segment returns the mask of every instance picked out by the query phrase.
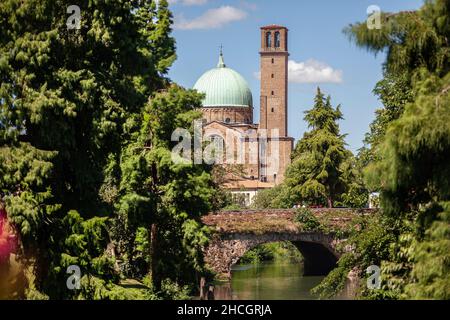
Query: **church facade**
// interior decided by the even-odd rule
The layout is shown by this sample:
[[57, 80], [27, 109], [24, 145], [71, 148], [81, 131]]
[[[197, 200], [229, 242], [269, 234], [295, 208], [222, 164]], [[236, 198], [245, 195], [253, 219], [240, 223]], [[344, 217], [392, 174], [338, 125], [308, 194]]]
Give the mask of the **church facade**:
[[270, 25], [261, 28], [260, 71], [260, 120], [258, 125], [253, 122], [254, 101], [252, 93], [245, 79], [237, 72], [226, 65], [221, 51], [217, 67], [204, 73], [195, 84], [194, 89], [205, 94], [205, 98], [202, 104], [203, 124], [204, 137], [214, 142], [216, 153], [221, 161], [215, 162], [229, 169], [224, 187], [228, 189], [236, 196], [241, 196], [247, 205], [251, 204], [254, 196], [261, 190], [273, 187], [283, 181], [286, 168], [290, 163], [294, 140], [288, 134], [288, 29], [282, 26]]

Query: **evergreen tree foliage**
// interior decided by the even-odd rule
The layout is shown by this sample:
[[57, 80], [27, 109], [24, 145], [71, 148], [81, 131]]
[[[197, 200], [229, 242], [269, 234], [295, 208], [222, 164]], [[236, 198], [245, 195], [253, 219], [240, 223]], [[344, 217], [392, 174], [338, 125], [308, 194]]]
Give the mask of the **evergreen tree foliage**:
[[342, 179], [344, 183], [345, 187], [345, 191], [340, 196], [337, 205], [350, 208], [363, 208], [367, 207], [369, 198], [369, 192], [364, 181], [363, 176], [363, 170], [362, 163], [359, 157], [355, 157], [349, 150], [347, 157], [341, 166], [342, 175]]
[[354, 208], [366, 207], [368, 202], [368, 192], [363, 181], [361, 161], [345, 148], [345, 135], [340, 134], [338, 122], [343, 117], [339, 106], [333, 109], [330, 96], [326, 98], [318, 87], [314, 108], [305, 112], [305, 119], [311, 131], [305, 133], [303, 138], [298, 142], [292, 155], [292, 164], [287, 168], [285, 181], [272, 189], [259, 192], [254, 201], [253, 208], [291, 208], [296, 205], [319, 206], [342, 206]]
[[[385, 71], [383, 79], [377, 83], [374, 92], [380, 99], [383, 104], [383, 107], [375, 111], [375, 120], [370, 124], [369, 131], [365, 136], [364, 143], [364, 147], [359, 150], [358, 161], [360, 162], [359, 167], [366, 167], [369, 163], [379, 160], [379, 156], [377, 151], [385, 136], [388, 125], [393, 121], [399, 118], [403, 113], [406, 103], [411, 102], [413, 97], [411, 89], [411, 84], [406, 75], [395, 75]], [[379, 191], [381, 186], [377, 185], [371, 185], [370, 188], [374, 191]]]
[[344, 136], [340, 134], [339, 129], [338, 120], [342, 119], [342, 114], [340, 110], [340, 106], [333, 108], [331, 104], [331, 97], [326, 98], [318, 87], [314, 107], [310, 110], [306, 111], [304, 119], [308, 124], [311, 131], [305, 133], [303, 138], [297, 144], [292, 157], [293, 160], [286, 173], [286, 184], [290, 190], [290, 197], [294, 203], [307, 203], [313, 205], [327, 205], [332, 208], [334, 201], [344, 192], [345, 186], [342, 177], [341, 166], [348, 154], [345, 148]]
[[409, 281], [405, 288], [405, 296], [414, 299], [439, 299], [446, 300], [450, 299], [450, 202], [441, 203], [442, 210], [426, 231], [423, 239], [418, 240], [417, 238], [412, 242], [411, 251], [411, 259], [414, 263], [411, 272], [412, 281]]
[[[66, 13], [69, 1], [13, 0], [0, 3], [0, 182], [1, 193], [10, 220], [19, 230], [22, 245], [20, 255], [22, 262], [33, 267], [34, 283], [28, 284], [52, 298], [83, 297], [66, 289], [66, 265], [78, 263], [87, 279], [99, 279], [105, 285], [117, 280], [112, 269], [112, 258], [105, 255], [106, 245], [110, 240], [107, 218], [114, 218], [115, 201], [121, 197], [120, 172], [121, 152], [132, 139], [137, 126], [142, 125], [142, 115], [147, 100], [154, 92], [167, 86], [165, 75], [175, 58], [175, 42], [171, 35], [172, 16], [166, 0], [154, 1], [80, 1], [76, 4], [81, 8], [81, 29], [67, 29], [66, 22], [70, 15]], [[88, 292], [95, 281], [81, 281], [88, 298], [92, 296]], [[106, 293], [95, 297], [108, 298]]]
[[379, 180], [383, 188], [383, 207], [388, 214], [398, 214], [402, 212], [407, 212], [424, 204], [438, 200], [448, 200], [449, 188], [449, 173], [450, 168], [448, 160], [450, 153], [450, 110], [449, 106], [450, 98], [446, 90], [450, 80], [450, 74], [442, 79], [423, 71], [423, 80], [418, 81], [416, 85], [418, 92], [414, 103], [408, 104], [403, 115], [389, 126], [385, 140], [380, 150], [382, 161], [376, 162], [370, 167], [369, 178]]
[[280, 208], [286, 208], [284, 209], [290, 208], [294, 205], [294, 201], [289, 197], [290, 195], [289, 189], [284, 182], [272, 188], [259, 191], [254, 198], [253, 202], [252, 207], [256, 209], [260, 209], [273, 208], [271, 209]]
[[[448, 299], [450, 292], [448, 273], [448, 204], [450, 192], [450, 161], [450, 98], [449, 94], [450, 82], [449, 38], [450, 34], [450, 3], [444, 0], [428, 0], [419, 11], [384, 15], [385, 21], [381, 30], [368, 30], [364, 22], [351, 26], [345, 30], [357, 44], [374, 52], [386, 50], [385, 79], [376, 87], [386, 107], [374, 123], [381, 129], [372, 130], [371, 143], [376, 143], [372, 158], [367, 158], [366, 178], [369, 185], [381, 190], [382, 220], [392, 239], [383, 242], [383, 232], [378, 235], [380, 252], [371, 257], [361, 241], [356, 241], [357, 254], [353, 266], [363, 266], [362, 260], [370, 260], [381, 264], [383, 289], [372, 292], [364, 290], [362, 295], [372, 298], [406, 299], [411, 298]], [[361, 231], [365, 236], [373, 226]]]
[[[208, 229], [200, 224], [199, 218], [210, 211], [215, 191], [211, 175], [212, 167], [191, 163], [177, 163], [172, 161], [172, 149], [178, 142], [171, 141], [172, 132], [178, 128], [189, 128], [193, 138], [193, 120], [201, 118], [201, 112], [197, 110], [201, 107], [202, 95], [190, 90], [185, 90], [173, 84], [169, 89], [161, 92], [152, 97], [146, 107], [140, 128], [133, 136], [132, 142], [126, 146], [120, 164], [121, 179], [118, 203], [118, 212], [127, 227], [124, 233], [134, 235], [138, 227], [146, 227], [149, 231], [151, 224], [155, 226], [152, 237], [153, 283], [156, 288], [160, 288], [162, 280], [169, 279], [184, 284], [193, 283], [199, 273], [204, 272], [201, 249], [208, 242]], [[131, 259], [133, 247], [126, 239], [121, 242], [125, 251]]]

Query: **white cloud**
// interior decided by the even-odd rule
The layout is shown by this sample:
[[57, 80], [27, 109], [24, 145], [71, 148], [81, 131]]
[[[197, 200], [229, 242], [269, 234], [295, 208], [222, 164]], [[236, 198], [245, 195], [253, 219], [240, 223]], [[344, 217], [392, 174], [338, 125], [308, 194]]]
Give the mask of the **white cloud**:
[[[294, 83], [342, 83], [343, 79], [343, 74], [342, 70], [335, 70], [331, 67], [326, 64], [313, 59], [310, 59], [304, 62], [297, 62], [293, 60], [289, 60], [288, 65], [288, 76], [289, 82]], [[254, 72], [254, 77], [260, 81], [261, 76], [261, 72]]]
[[244, 11], [231, 6], [224, 6], [217, 8], [208, 10], [202, 15], [198, 17], [191, 20], [185, 19], [183, 15], [181, 15], [175, 18], [175, 23], [174, 27], [177, 29], [187, 30], [200, 29], [204, 29], [219, 28], [229, 23], [245, 19], [247, 17], [247, 13]]
[[207, 3], [209, 1], [207, 0], [168, 0], [169, 4], [173, 4], [180, 3], [184, 5], [189, 6], [202, 5]]
[[291, 59], [288, 63], [289, 81], [295, 83], [341, 83], [343, 80], [343, 74], [342, 70], [336, 70], [327, 64], [313, 59], [310, 59], [304, 62], [297, 62]]

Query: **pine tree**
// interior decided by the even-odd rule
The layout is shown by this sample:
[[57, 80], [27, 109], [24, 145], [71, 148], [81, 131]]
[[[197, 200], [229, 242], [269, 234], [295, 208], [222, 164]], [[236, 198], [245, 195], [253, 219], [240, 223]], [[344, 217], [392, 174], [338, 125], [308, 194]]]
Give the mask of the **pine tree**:
[[342, 114], [339, 107], [332, 108], [330, 96], [326, 98], [318, 87], [314, 106], [311, 110], [306, 111], [304, 119], [308, 124], [311, 131], [305, 133], [303, 138], [297, 144], [293, 154], [293, 160], [286, 173], [286, 184], [290, 189], [291, 193], [290, 197], [292, 202], [297, 203], [304, 202], [315, 205], [327, 205], [332, 208], [334, 202], [345, 189], [344, 181], [342, 179], [342, 175], [341, 166], [347, 156], [345, 148], [344, 136], [340, 134], [339, 129], [338, 120], [342, 119]]

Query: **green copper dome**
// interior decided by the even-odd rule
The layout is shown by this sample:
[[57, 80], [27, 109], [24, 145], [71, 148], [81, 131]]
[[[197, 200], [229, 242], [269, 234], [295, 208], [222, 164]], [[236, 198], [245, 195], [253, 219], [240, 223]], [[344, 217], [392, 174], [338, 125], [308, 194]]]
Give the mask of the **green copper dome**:
[[203, 102], [203, 107], [252, 107], [253, 103], [252, 94], [246, 81], [239, 73], [229, 68], [225, 65], [222, 53], [221, 53], [217, 67], [207, 72], [201, 76], [194, 86], [194, 89], [206, 95], [206, 97]]

